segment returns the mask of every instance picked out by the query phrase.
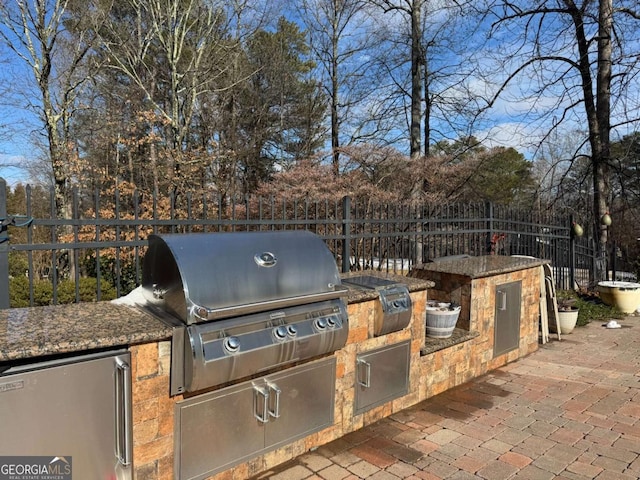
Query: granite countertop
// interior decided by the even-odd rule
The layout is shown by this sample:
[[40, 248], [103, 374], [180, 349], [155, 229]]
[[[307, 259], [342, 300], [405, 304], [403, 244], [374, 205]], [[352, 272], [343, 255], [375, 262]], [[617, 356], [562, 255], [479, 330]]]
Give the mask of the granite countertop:
[[418, 265], [413, 269], [453, 274], [475, 278], [479, 278], [503, 274], [535, 267], [550, 263], [548, 260], [528, 257], [491, 255], [489, 256], [480, 256], [439, 261]]
[[435, 338], [425, 337], [425, 344], [420, 351], [420, 355], [424, 356], [435, 352], [473, 339], [480, 336], [479, 332], [455, 328], [451, 336], [447, 338]]
[[88, 303], [0, 310], [0, 361], [8, 361], [48, 355], [68, 353], [157, 341], [171, 337], [172, 329], [149, 314], [133, 307], [107, 302]]
[[[172, 328], [150, 314], [127, 303], [98, 302], [0, 310], [0, 363], [57, 354], [63, 354], [165, 340], [172, 337]], [[433, 282], [374, 271], [348, 273], [342, 276], [343, 279], [362, 275], [369, 275], [406, 284], [410, 291], [421, 291], [432, 286]], [[349, 289], [347, 303], [354, 303], [378, 299], [376, 290], [364, 290], [346, 285]]]
[[376, 290], [360, 288], [358, 286], [346, 283], [344, 282], [355, 277], [366, 276], [370, 276], [397, 283], [405, 284], [410, 292], [422, 291], [432, 287], [436, 284], [429, 280], [420, 279], [407, 277], [402, 275], [371, 270], [357, 271], [341, 274], [341, 278], [343, 282], [343, 287], [347, 287], [349, 290], [347, 298], [347, 303], [358, 303], [378, 299], [378, 294]]

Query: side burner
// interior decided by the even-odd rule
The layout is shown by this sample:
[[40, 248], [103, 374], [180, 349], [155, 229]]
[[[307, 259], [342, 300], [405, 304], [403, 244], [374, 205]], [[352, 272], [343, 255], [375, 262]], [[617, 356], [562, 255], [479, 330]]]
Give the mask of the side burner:
[[411, 300], [407, 286], [403, 284], [386, 279], [370, 275], [362, 275], [343, 279], [343, 284], [349, 285], [364, 290], [373, 290], [378, 293], [380, 302], [375, 317], [374, 335], [379, 336], [401, 330], [408, 326], [411, 318], [412, 308]]

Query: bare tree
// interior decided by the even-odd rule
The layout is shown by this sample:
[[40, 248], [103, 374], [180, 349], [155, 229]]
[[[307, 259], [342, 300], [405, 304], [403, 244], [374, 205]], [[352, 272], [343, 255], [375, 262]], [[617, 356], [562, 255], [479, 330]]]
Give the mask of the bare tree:
[[385, 13], [400, 13], [408, 18], [410, 29], [409, 37], [410, 41], [411, 75], [410, 98], [411, 99], [409, 132], [410, 156], [413, 160], [421, 155], [421, 135], [423, 82], [424, 68], [424, 50], [422, 30], [423, 24], [423, 8], [426, 0], [373, 0]]
[[377, 34], [378, 50], [375, 64], [377, 69], [394, 88], [389, 94], [387, 113], [400, 120], [404, 114], [409, 134], [409, 151], [415, 156], [430, 157], [432, 143], [443, 140], [455, 140], [472, 136], [482, 108], [477, 101], [477, 94], [473, 89], [476, 66], [479, 60], [474, 54], [481, 30], [473, 17], [465, 14], [465, 1], [450, 0], [443, 2], [428, 1], [416, 2], [394, 0], [374, 1], [387, 15], [382, 17]]
[[[492, 19], [492, 36], [501, 43], [497, 50], [504, 60], [503, 64], [508, 74], [499, 86], [491, 104], [517, 82], [521, 82], [519, 88], [540, 101], [540, 105], [548, 104], [550, 99], [556, 99], [551, 108], [533, 107], [551, 125], [547, 130], [553, 132], [566, 122], [585, 125], [588, 131], [583, 144], [588, 147], [593, 185], [593, 204], [597, 249], [596, 281], [606, 276], [607, 226], [600, 224], [599, 219], [608, 212], [611, 192], [610, 181], [610, 136], [613, 127], [638, 121], [638, 106], [628, 102], [629, 87], [637, 88], [635, 81], [638, 71], [637, 43], [639, 38], [637, 2], [620, 0], [615, 8], [612, 0], [586, 0], [524, 1], [493, 1], [488, 13]], [[491, 68], [495, 77], [496, 65]]]
[[323, 86], [330, 103], [330, 127], [332, 166], [334, 177], [340, 173], [340, 149], [348, 140], [343, 141], [349, 134], [342, 129], [355, 117], [354, 112], [371, 94], [373, 90], [371, 82], [372, 78], [366, 75], [367, 62], [363, 60], [371, 46], [372, 36], [367, 34], [372, 29], [366, 0], [303, 0], [301, 8], [304, 22], [310, 38], [310, 45], [320, 64], [320, 76], [325, 79]]
[[[127, 77], [142, 92], [148, 105], [169, 128], [164, 140], [169, 149], [167, 171], [167, 178], [172, 189], [177, 192], [181, 170], [190, 159], [182, 154], [190, 148], [190, 134], [200, 101], [204, 96], [221, 87], [215, 81], [222, 77], [227, 65], [224, 60], [226, 52], [235, 47], [227, 39], [228, 18], [222, 4], [197, 0], [128, 0], [117, 6], [128, 11], [128, 18], [123, 26], [122, 18], [115, 18], [100, 31], [102, 45], [108, 54], [111, 67]], [[158, 189], [159, 180], [155, 177], [154, 183]], [[156, 156], [152, 154], [152, 162], [157, 162]], [[152, 168], [157, 171], [155, 163]]]
[[432, 155], [431, 148], [434, 143], [444, 140], [455, 141], [467, 138], [477, 138], [478, 123], [482, 120], [482, 107], [478, 101], [478, 96], [473, 87], [479, 60], [476, 52], [482, 32], [473, 17], [462, 15], [464, 8], [463, 2], [448, 2], [428, 11], [423, 20], [424, 78], [424, 92], [423, 151], [426, 158]]
[[[48, 161], [52, 172], [58, 215], [68, 218], [70, 214], [68, 194], [74, 175], [74, 142], [71, 136], [71, 121], [77, 107], [78, 96], [90, 77], [84, 62], [92, 45], [92, 37], [82, 22], [69, 16], [69, 0], [8, 0], [0, 4], [0, 23], [5, 28], [0, 28], [0, 40], [10, 49], [15, 59], [23, 62], [33, 77], [15, 82], [16, 88], [26, 88], [25, 98], [28, 103], [25, 107], [34, 110], [45, 132]], [[75, 37], [71, 40], [69, 29], [75, 30]]]

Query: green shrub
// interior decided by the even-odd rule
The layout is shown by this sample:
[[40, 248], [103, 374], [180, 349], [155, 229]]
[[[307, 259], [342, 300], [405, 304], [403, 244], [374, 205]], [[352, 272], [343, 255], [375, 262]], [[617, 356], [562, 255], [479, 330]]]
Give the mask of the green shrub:
[[[9, 286], [10, 300], [10, 307], [15, 308], [26, 307], [30, 306], [29, 278], [22, 275], [10, 278]], [[50, 304], [53, 296], [53, 291], [52, 284], [48, 281], [35, 281], [33, 287], [34, 305], [39, 306]]]
[[[13, 308], [26, 307], [30, 306], [29, 293], [29, 279], [23, 276], [11, 278], [10, 283], [10, 306]], [[34, 296], [34, 306], [40, 306], [49, 305], [53, 303], [53, 287], [51, 282], [46, 280], [35, 281], [33, 286]], [[97, 279], [93, 278], [81, 278], [79, 282], [79, 302], [92, 302], [97, 301]], [[61, 304], [75, 303], [75, 282], [71, 280], [62, 280], [58, 285], [58, 295], [57, 302]], [[101, 280], [101, 296], [100, 300], [107, 301], [116, 298], [116, 291], [107, 281]]]
[[[100, 277], [116, 287], [119, 281], [120, 291], [124, 294], [129, 292], [136, 288], [138, 279], [139, 269], [135, 263], [122, 259], [119, 265], [116, 265], [115, 258], [106, 255], [100, 257]], [[91, 277], [97, 277], [97, 264], [95, 255], [91, 254], [82, 261], [82, 266], [87, 275]]]
[[10, 307], [14, 308], [29, 307], [29, 279], [25, 276], [22, 275], [10, 278], [9, 285]]
[[[97, 295], [97, 278], [80, 278], [79, 283], [79, 294], [80, 302], [93, 302], [98, 300]], [[62, 304], [75, 303], [75, 282], [68, 280], [63, 280], [58, 287], [58, 302]], [[104, 301], [116, 298], [116, 291], [111, 284], [102, 278], [100, 283], [101, 289], [101, 295], [100, 300]]]
[[29, 268], [28, 260], [24, 252], [9, 252], [9, 273], [10, 277], [21, 277], [25, 278]]
[[48, 305], [52, 303], [53, 295], [53, 287], [52, 282], [45, 280], [34, 282], [34, 305], [41, 306]]
[[583, 326], [593, 321], [607, 321], [614, 318], [620, 319], [624, 316], [620, 311], [615, 308], [604, 304], [597, 296], [590, 293], [580, 293], [569, 290], [559, 290], [557, 293], [557, 298], [559, 302], [565, 301], [567, 299], [571, 299], [575, 307], [579, 308], [577, 326]]

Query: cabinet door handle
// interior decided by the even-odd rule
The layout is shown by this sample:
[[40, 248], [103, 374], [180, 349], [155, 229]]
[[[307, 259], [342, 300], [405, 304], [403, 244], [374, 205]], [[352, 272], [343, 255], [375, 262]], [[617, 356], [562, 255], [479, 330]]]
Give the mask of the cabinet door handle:
[[[361, 386], [366, 388], [370, 388], [371, 370], [371, 364], [361, 359], [357, 359], [358, 369], [358, 376], [357, 383]], [[363, 381], [361, 373], [364, 366], [364, 379]]]
[[269, 420], [268, 405], [269, 395], [269, 391], [263, 387], [258, 386], [254, 386], [254, 415], [257, 420], [263, 423], [267, 423]]
[[117, 458], [123, 466], [128, 466], [131, 464], [132, 452], [132, 419], [131, 404], [132, 398], [131, 393], [131, 381], [130, 368], [129, 364], [120, 358], [116, 357], [115, 361], [116, 365], [116, 410], [116, 450]]
[[[276, 384], [268, 383], [269, 391], [270, 393], [273, 392], [274, 404], [273, 409], [269, 408], [269, 415], [275, 418], [279, 418], [280, 414], [279, 412], [280, 408], [280, 400], [281, 390]], [[270, 400], [272, 395], [269, 394]]]
[[498, 309], [502, 311], [506, 310], [507, 308], [507, 296], [505, 291], [499, 290], [498, 289], [497, 294], [499, 297], [499, 304]]

